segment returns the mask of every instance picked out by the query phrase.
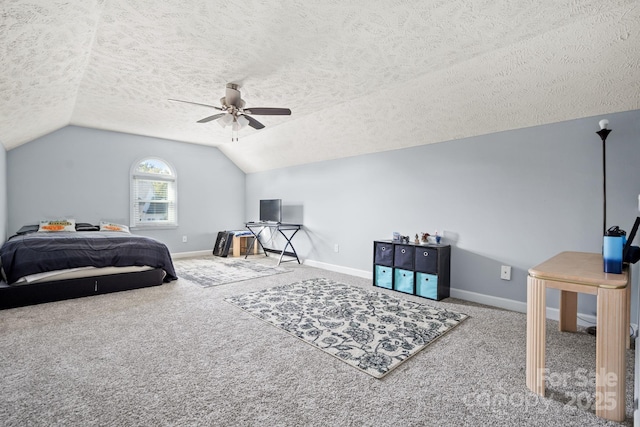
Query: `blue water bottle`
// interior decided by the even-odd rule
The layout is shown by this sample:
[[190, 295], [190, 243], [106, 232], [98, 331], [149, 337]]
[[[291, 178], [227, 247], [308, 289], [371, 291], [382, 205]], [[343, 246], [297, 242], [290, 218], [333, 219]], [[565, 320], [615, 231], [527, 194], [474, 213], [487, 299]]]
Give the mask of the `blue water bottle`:
[[618, 274], [622, 273], [623, 253], [624, 242], [626, 233], [624, 230], [620, 230], [618, 226], [613, 226], [605, 232], [603, 244], [604, 273], [614, 273]]

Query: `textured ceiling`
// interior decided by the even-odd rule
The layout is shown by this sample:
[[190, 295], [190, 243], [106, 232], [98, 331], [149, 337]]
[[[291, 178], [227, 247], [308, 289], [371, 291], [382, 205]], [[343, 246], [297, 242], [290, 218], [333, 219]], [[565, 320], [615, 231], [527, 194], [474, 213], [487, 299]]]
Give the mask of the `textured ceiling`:
[[[8, 150], [69, 124], [217, 146], [246, 173], [305, 163], [412, 146], [608, 113], [640, 109], [640, 2], [636, 0], [358, 0], [343, 1], [261, 0], [234, 2], [191, 0], [2, 0], [0, 7], [0, 141]], [[266, 125], [265, 130], [241, 129], [238, 142], [231, 142], [231, 131], [211, 123], [195, 123], [217, 110], [167, 101], [170, 97], [218, 106], [227, 82], [238, 83], [247, 107], [288, 107], [294, 112], [291, 116], [253, 116]]]

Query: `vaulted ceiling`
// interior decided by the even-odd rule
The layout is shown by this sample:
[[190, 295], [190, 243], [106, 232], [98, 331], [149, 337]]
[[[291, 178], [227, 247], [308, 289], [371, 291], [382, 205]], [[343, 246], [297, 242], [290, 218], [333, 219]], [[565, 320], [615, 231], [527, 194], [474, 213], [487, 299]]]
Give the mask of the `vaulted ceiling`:
[[[0, 142], [9, 150], [69, 124], [216, 146], [247, 173], [318, 161], [450, 140], [482, 134], [640, 108], [640, 3], [636, 0], [354, 0], [346, 1], [274, 0], [230, 1], [176, 0], [3, 0], [0, 7]], [[195, 123], [217, 111], [209, 107], [167, 101], [174, 98], [218, 106], [229, 82], [238, 84], [248, 107], [288, 107], [292, 116], [253, 116], [267, 126], [259, 131], [249, 127], [238, 132], [239, 141], [231, 143], [231, 130], [221, 128], [216, 122]]]

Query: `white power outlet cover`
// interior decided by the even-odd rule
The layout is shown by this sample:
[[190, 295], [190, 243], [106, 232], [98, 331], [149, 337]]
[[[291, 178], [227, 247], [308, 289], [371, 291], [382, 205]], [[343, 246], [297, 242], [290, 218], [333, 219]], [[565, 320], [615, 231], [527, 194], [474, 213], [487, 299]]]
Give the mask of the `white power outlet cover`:
[[511, 280], [511, 266], [502, 266], [501, 269], [501, 274], [500, 278], [503, 280]]

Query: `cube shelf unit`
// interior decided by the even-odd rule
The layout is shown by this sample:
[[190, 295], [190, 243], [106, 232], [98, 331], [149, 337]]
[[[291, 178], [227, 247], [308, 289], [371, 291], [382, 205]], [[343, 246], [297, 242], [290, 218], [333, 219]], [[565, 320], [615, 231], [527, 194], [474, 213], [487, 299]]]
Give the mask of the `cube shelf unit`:
[[389, 240], [383, 241], [374, 241], [374, 258], [373, 285], [380, 287], [435, 300], [440, 300], [450, 296], [450, 263], [451, 245], [443, 245], [403, 243]]

